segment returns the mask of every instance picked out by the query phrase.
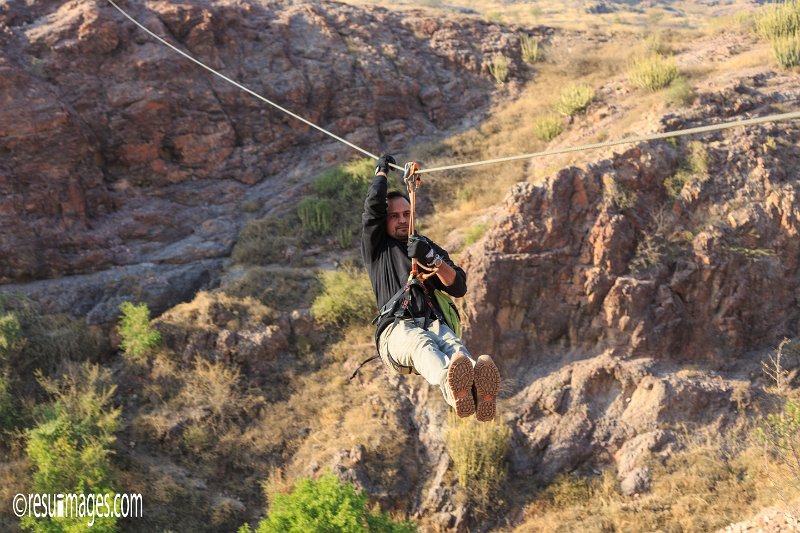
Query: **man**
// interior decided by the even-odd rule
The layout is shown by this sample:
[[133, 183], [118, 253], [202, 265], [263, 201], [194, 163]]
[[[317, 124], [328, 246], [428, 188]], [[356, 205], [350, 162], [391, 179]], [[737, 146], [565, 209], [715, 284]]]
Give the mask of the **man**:
[[[381, 359], [387, 367], [401, 373], [415, 372], [422, 375], [429, 383], [440, 387], [446, 402], [455, 409], [458, 416], [465, 417], [474, 414], [481, 421], [493, 420], [496, 410], [496, 398], [499, 388], [499, 371], [489, 355], [481, 355], [476, 362], [453, 331], [447, 326], [433, 293], [434, 289], [442, 290], [452, 296], [461, 297], [466, 293], [466, 273], [454, 264], [445, 250], [423, 236], [409, 235], [410, 203], [403, 193], [395, 191], [387, 194], [387, 174], [395, 160], [388, 155], [380, 158], [365, 203], [362, 218], [362, 254], [381, 313], [377, 320], [376, 342]], [[436, 274], [424, 281], [428, 296], [421, 285], [411, 285], [411, 298], [404, 309], [402, 300], [412, 264], [412, 257], [428, 268], [437, 268]]]

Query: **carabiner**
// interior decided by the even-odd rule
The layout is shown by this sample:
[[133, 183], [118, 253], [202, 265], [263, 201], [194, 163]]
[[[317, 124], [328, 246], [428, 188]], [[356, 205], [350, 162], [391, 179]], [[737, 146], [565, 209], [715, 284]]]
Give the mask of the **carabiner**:
[[420, 176], [417, 172], [419, 169], [419, 165], [414, 162], [408, 162], [404, 167], [404, 172], [402, 178], [409, 192], [412, 190], [412, 184], [415, 191], [421, 184], [421, 180]]

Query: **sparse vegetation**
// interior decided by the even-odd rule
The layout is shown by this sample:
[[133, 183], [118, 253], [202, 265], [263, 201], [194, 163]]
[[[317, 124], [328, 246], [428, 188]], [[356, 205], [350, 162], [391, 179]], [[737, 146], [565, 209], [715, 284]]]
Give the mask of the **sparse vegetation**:
[[314, 195], [304, 198], [298, 206], [297, 212], [303, 228], [311, 237], [335, 235], [341, 246], [349, 245], [352, 235], [359, 227], [361, 208], [373, 175], [374, 163], [371, 159], [362, 159], [349, 163], [340, 165], [323, 173], [314, 180], [313, 185]]
[[638, 199], [638, 194], [633, 190], [628, 189], [624, 184], [620, 183], [612, 176], [607, 175], [603, 177], [603, 193], [604, 199], [611, 202], [622, 210], [630, 209], [635, 206]]
[[775, 59], [784, 68], [800, 66], [800, 0], [788, 0], [783, 2], [771, 3], [763, 7], [756, 17], [756, 31], [771, 45]]
[[87, 327], [84, 321], [65, 314], [43, 314], [40, 305], [24, 297], [0, 297], [0, 364], [5, 365], [11, 370], [11, 374], [25, 381], [29, 381], [35, 369], [41, 369], [46, 375], [52, 372], [61, 364], [69, 361], [88, 360], [96, 360], [106, 347], [106, 343], [97, 337], [92, 329]]
[[678, 69], [674, 59], [668, 58], [658, 54], [650, 54], [650, 55], [636, 59], [631, 65], [628, 71], [628, 77], [632, 85], [640, 89], [651, 91], [657, 91], [670, 85], [679, 75]]
[[[266, 518], [259, 523], [255, 533], [298, 533], [321, 532], [360, 533], [412, 533], [417, 530], [415, 525], [408, 521], [395, 522], [389, 515], [378, 510], [370, 510], [368, 497], [350, 484], [341, 482], [329, 471], [317, 480], [302, 479], [292, 492], [287, 494], [278, 493], [274, 495]], [[243, 525], [237, 533], [252, 533], [255, 531], [248, 525]]]
[[488, 228], [488, 223], [478, 223], [471, 227], [466, 233], [464, 239], [464, 245], [465, 247], [469, 246], [480, 239], [484, 234]]
[[304, 198], [299, 204], [297, 208], [297, 213], [304, 229], [315, 234], [329, 234], [332, 228], [335, 214], [333, 204], [329, 199], [313, 196]]
[[524, 60], [528, 63], [533, 64], [542, 60], [542, 52], [539, 41], [527, 35], [523, 34], [520, 37], [521, 54]]
[[667, 90], [667, 100], [675, 105], [684, 106], [690, 105], [696, 97], [696, 92], [684, 77], [680, 76], [674, 79]]
[[495, 54], [489, 62], [489, 71], [497, 83], [500, 84], [504, 83], [508, 80], [510, 62], [509, 58], [501, 54]]
[[488, 504], [490, 499], [506, 477], [505, 461], [509, 450], [511, 432], [507, 425], [498, 419], [490, 422], [478, 422], [473, 418], [460, 419], [451, 411], [448, 417], [448, 428], [445, 440], [457, 474], [459, 485], [464, 488], [475, 504], [482, 508]]
[[281, 218], [269, 215], [266, 217], [248, 222], [240, 233], [232, 252], [232, 260], [236, 263], [250, 265], [261, 265], [278, 262], [284, 262], [287, 258], [287, 252], [290, 247], [302, 244], [302, 236], [296, 228], [299, 224], [299, 220], [288, 217]]
[[744, 518], [764, 505], [772, 504], [777, 492], [769, 480], [770, 472], [765, 471], [760, 452], [741, 439], [741, 427], [722, 434], [709, 432], [690, 439], [685, 448], [663, 463], [656, 461], [651, 462], [652, 481], [650, 490], [633, 498], [622, 495], [615, 473], [609, 469], [596, 476], [560, 475], [526, 510], [527, 519], [516, 531], [714, 531]]
[[119, 321], [118, 328], [121, 338], [121, 347], [125, 355], [131, 359], [141, 361], [161, 342], [161, 334], [150, 326], [150, 311], [146, 304], [134, 304], [130, 302], [123, 302], [120, 306], [121, 315]]
[[777, 37], [783, 37], [797, 34], [800, 29], [800, 1], [796, 0], [787, 0], [770, 3], [762, 7], [756, 18], [756, 28], [758, 33], [765, 39], [769, 41]]
[[778, 63], [785, 68], [800, 66], [800, 30], [792, 35], [782, 36], [773, 38], [770, 43], [775, 57]]
[[544, 142], [550, 142], [561, 134], [563, 128], [561, 116], [553, 115], [547, 115], [537, 119], [534, 123], [533, 128], [535, 137]]
[[571, 116], [585, 110], [593, 100], [595, 95], [593, 87], [583, 84], [573, 84], [562, 90], [554, 106], [556, 110], [563, 115], [567, 116]]
[[319, 324], [325, 326], [343, 326], [360, 321], [369, 322], [376, 313], [376, 304], [368, 276], [364, 273], [351, 268], [346, 268], [342, 270], [321, 272], [319, 277], [322, 287], [321, 293], [314, 301], [311, 309], [314, 317]]
[[[112, 476], [111, 457], [118, 427], [120, 410], [112, 406], [112, 398], [116, 387], [112, 384], [110, 373], [96, 365], [86, 363], [80, 366], [72, 365], [66, 375], [59, 381], [50, 380], [39, 374], [40, 385], [53, 397], [53, 402], [42, 407], [37, 426], [27, 432], [26, 452], [34, 468], [33, 487], [34, 492], [51, 494], [69, 492], [81, 494], [106, 494], [112, 492]], [[109, 532], [117, 531], [116, 518], [96, 516], [91, 527], [86, 518], [36, 518], [31, 515], [22, 518], [21, 527], [37, 532], [75, 531]]]

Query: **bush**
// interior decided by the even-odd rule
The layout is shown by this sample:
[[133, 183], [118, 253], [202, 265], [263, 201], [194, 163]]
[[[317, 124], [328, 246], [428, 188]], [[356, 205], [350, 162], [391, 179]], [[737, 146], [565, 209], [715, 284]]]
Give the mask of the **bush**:
[[510, 429], [502, 422], [496, 419], [491, 422], [478, 422], [473, 418], [460, 419], [451, 411], [448, 420], [448, 429], [445, 437], [447, 448], [455, 467], [459, 483], [467, 492], [477, 505], [482, 507], [488, 504], [491, 497], [505, 479], [506, 475], [505, 460], [510, 448]]
[[628, 76], [630, 81], [635, 87], [646, 90], [657, 91], [670, 85], [679, 75], [678, 69], [674, 59], [665, 57], [658, 54], [652, 54], [635, 60], [631, 65], [628, 71]]
[[501, 54], [496, 54], [491, 59], [489, 63], [489, 71], [497, 83], [506, 83], [509, 73], [510, 60], [505, 56]]
[[790, 0], [782, 3], [774, 3], [763, 7], [756, 19], [756, 30], [762, 37], [770, 43], [775, 57], [779, 64], [785, 68], [789, 68], [800, 65], [800, 0]]
[[299, 204], [297, 209], [297, 213], [304, 229], [316, 234], [329, 234], [332, 228], [334, 219], [334, 207], [329, 199], [312, 196], [303, 199]]
[[314, 301], [311, 308], [312, 314], [318, 323], [324, 326], [344, 326], [354, 322], [369, 322], [376, 313], [376, 303], [368, 276], [350, 267], [343, 270], [331, 271], [324, 271], [320, 273], [320, 280], [322, 287], [322, 292]]
[[[271, 503], [267, 517], [258, 524], [257, 533], [307, 533], [311, 532], [350, 533], [411, 533], [417, 530], [416, 526], [410, 521], [395, 522], [387, 514], [368, 509], [368, 497], [354, 488], [351, 484], [341, 483], [332, 473], [327, 473], [317, 480], [302, 479], [290, 494], [275, 494]], [[239, 528], [239, 533], [253, 533], [247, 524]]]
[[571, 116], [586, 109], [594, 98], [594, 91], [589, 85], [577, 84], [566, 87], [561, 93], [558, 100], [555, 105], [556, 111], [566, 116]]
[[771, 45], [775, 59], [783, 68], [788, 68], [800, 66], [800, 30], [792, 35], [777, 37], [771, 40]]
[[700, 141], [691, 141], [688, 145], [689, 152], [687, 157], [686, 164], [691, 171], [696, 174], [703, 175], [707, 174], [709, 166], [710, 157], [704, 143]]
[[150, 324], [150, 311], [145, 303], [136, 305], [126, 301], [121, 304], [119, 308], [122, 314], [119, 320], [118, 329], [122, 338], [121, 347], [126, 356], [135, 360], [143, 360], [151, 350], [161, 344], [161, 336], [159, 332], [154, 330]]
[[362, 205], [372, 179], [375, 163], [370, 159], [361, 159], [350, 163], [344, 164], [325, 172], [316, 178], [312, 185], [315, 195], [304, 198], [298, 206], [297, 212], [304, 230], [315, 235], [335, 235], [342, 247], [350, 246], [352, 235], [360, 226], [360, 218]]
[[800, 481], [800, 402], [791, 398], [786, 400], [782, 412], [768, 415], [764, 421], [759, 425], [755, 432], [756, 439], [763, 444], [769, 452], [777, 456], [782, 464], [786, 466], [796, 482]]
[[11, 313], [4, 313], [0, 315], [0, 353], [5, 353], [17, 350], [21, 347], [24, 341], [22, 334], [22, 329], [19, 320], [15, 314]]
[[104, 342], [93, 334], [84, 321], [64, 314], [44, 314], [39, 304], [24, 297], [0, 297], [0, 364], [7, 365], [14, 375], [19, 377], [24, 381], [29, 380], [36, 368], [48, 373], [52, 372], [62, 362], [72, 360], [93, 360], [98, 358], [105, 348]]
[[540, 140], [548, 143], [562, 133], [562, 119], [555, 115], [549, 115], [537, 119], [534, 123], [534, 135]]
[[777, 38], [795, 35], [800, 31], [800, 1], [796, 0], [789, 0], [784, 2], [768, 4], [762, 8], [756, 19], [756, 30], [766, 40], [771, 41]]
[[523, 34], [520, 37], [521, 55], [525, 61], [532, 64], [542, 60], [542, 53], [539, 42], [527, 35]]
[[[116, 387], [111, 383], [110, 372], [85, 362], [83, 366], [72, 366], [67, 374], [58, 382], [46, 379], [39, 373], [40, 384], [55, 400], [42, 409], [37, 426], [27, 432], [26, 452], [34, 470], [32, 491], [39, 493], [111, 494], [111, 455], [121, 412], [110, 405]], [[95, 516], [93, 526], [88, 526], [89, 518], [59, 518], [52, 520], [25, 516], [21, 522], [23, 528], [38, 532], [84, 531], [109, 532], [117, 530], [116, 518]]]
[[684, 106], [690, 105], [694, 101], [696, 94], [694, 90], [684, 77], [679, 76], [673, 80], [667, 91], [667, 97], [668, 101], [674, 104]]
[[478, 223], [470, 228], [466, 233], [464, 239], [464, 247], [469, 246], [480, 239], [485, 233], [488, 227], [488, 223]]
[[286, 257], [286, 253], [289, 246], [298, 243], [297, 233], [292, 227], [297, 225], [298, 220], [280, 218], [273, 216], [267, 216], [260, 219], [249, 221], [240, 233], [232, 252], [232, 258], [235, 263], [253, 265], [260, 265], [284, 261]]
[[11, 391], [10, 384], [9, 373], [6, 371], [0, 374], [0, 435], [5, 432], [11, 430], [15, 425], [17, 418], [17, 413], [14, 398]]

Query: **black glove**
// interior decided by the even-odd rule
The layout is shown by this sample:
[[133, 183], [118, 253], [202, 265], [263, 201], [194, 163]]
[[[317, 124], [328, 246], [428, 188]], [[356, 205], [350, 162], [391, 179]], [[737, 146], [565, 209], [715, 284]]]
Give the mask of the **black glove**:
[[375, 171], [376, 176], [379, 172], [383, 172], [388, 175], [388, 174], [392, 169], [389, 164], [396, 164], [395, 159], [390, 155], [383, 155], [378, 159], [377, 164]]
[[433, 249], [431, 241], [425, 237], [420, 235], [409, 235], [407, 246], [408, 248], [408, 256], [411, 258], [415, 258], [426, 265], [432, 264], [435, 257], [435, 253]]

